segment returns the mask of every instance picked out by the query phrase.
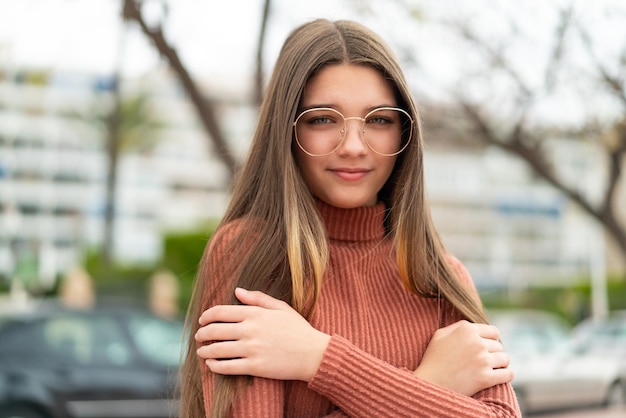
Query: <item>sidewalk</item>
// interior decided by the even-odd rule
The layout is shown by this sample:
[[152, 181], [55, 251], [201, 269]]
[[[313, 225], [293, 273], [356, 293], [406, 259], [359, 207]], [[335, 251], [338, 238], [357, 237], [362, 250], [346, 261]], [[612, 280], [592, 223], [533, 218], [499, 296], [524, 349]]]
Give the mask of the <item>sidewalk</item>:
[[571, 411], [567, 411], [533, 415], [529, 416], [533, 418], [626, 418], [626, 405], [619, 408], [609, 408], [579, 409]]

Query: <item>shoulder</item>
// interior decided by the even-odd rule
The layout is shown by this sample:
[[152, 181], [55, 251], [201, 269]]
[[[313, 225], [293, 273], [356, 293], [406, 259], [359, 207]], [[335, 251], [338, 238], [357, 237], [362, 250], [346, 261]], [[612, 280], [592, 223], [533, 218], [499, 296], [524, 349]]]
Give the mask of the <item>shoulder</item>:
[[236, 281], [243, 263], [259, 232], [259, 220], [253, 221], [249, 218], [242, 218], [226, 222], [220, 225], [213, 234], [205, 248], [198, 271], [197, 282], [201, 283], [202, 305], [205, 309], [216, 304], [228, 304], [233, 303], [232, 297]]
[[447, 252], [446, 256], [446, 260], [451, 270], [454, 274], [461, 285], [473, 296], [478, 297], [478, 292], [476, 288], [475, 284], [469, 272], [463, 263], [455, 256]]
[[446, 253], [445, 257], [447, 262], [449, 266], [454, 272], [463, 276], [469, 276], [467, 277], [462, 277], [465, 279], [469, 278], [470, 281], [469, 273], [465, 266], [457, 257], [450, 253]]
[[263, 221], [263, 219], [248, 217], [233, 220], [220, 225], [213, 234], [207, 247], [207, 252], [214, 251], [234, 243], [237, 245], [245, 245], [259, 235]]
[[242, 230], [246, 228], [246, 223], [244, 219], [236, 219], [222, 224], [216, 229], [211, 238], [211, 243], [216, 243], [222, 241], [229, 241], [241, 233]]

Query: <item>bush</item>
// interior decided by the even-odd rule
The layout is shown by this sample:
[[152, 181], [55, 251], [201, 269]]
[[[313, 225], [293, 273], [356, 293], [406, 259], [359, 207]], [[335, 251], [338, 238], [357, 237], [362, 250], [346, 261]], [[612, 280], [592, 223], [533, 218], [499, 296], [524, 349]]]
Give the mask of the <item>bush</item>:
[[[546, 310], [558, 314], [572, 324], [576, 324], [581, 320], [591, 315], [592, 309], [590, 279], [584, 278], [569, 287], [540, 287], [530, 288], [511, 293], [505, 290], [485, 292], [480, 295], [486, 308], [525, 308]], [[609, 277], [607, 283], [608, 303], [610, 310], [626, 309], [626, 281], [621, 277]]]
[[206, 245], [215, 229], [215, 225], [213, 225], [206, 230], [208, 231], [170, 234], [164, 237], [164, 253], [160, 263], [160, 267], [168, 270], [178, 277], [180, 286], [179, 303], [181, 310], [186, 311], [190, 299], [199, 264]]

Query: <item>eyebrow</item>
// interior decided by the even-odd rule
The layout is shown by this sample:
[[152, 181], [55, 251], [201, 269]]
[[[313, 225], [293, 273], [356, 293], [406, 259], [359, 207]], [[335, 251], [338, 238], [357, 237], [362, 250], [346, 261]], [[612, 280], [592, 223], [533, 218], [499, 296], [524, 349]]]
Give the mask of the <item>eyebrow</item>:
[[[331, 103], [320, 103], [314, 104], [298, 109], [300, 113], [310, 109], [319, 108], [330, 108], [339, 111], [339, 106]], [[397, 108], [399, 105], [389, 104], [382, 103], [384, 104], [380, 104], [373, 106], [367, 107], [365, 110], [365, 114], [372, 111], [376, 109], [387, 107]]]

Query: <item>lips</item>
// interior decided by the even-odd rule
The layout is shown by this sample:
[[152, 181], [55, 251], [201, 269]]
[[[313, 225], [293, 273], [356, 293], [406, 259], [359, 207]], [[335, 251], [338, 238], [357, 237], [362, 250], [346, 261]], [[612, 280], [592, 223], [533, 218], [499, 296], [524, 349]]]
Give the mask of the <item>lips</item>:
[[356, 181], [362, 179], [370, 170], [362, 168], [338, 168], [329, 170], [336, 176], [343, 180], [350, 181]]

